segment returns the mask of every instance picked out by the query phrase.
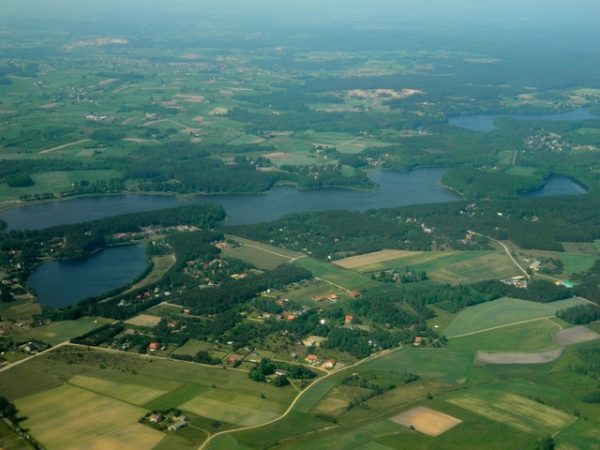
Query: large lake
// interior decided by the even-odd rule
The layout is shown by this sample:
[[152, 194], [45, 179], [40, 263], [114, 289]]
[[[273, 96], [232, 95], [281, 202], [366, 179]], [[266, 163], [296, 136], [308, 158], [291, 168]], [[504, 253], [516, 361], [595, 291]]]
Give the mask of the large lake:
[[516, 115], [488, 114], [461, 116], [449, 117], [448, 124], [478, 132], [487, 132], [497, 129], [493, 121], [498, 117], [507, 116], [519, 120], [532, 120], [555, 121], [572, 121], [592, 119], [600, 119], [600, 116], [591, 114], [588, 108], [580, 108], [569, 113], [557, 114], [527, 115]]
[[[459, 196], [453, 192], [442, 188], [437, 181], [449, 168], [426, 168], [404, 173], [389, 171], [376, 171], [370, 177], [381, 186], [379, 190], [366, 192], [334, 188], [307, 190], [298, 190], [290, 186], [276, 187], [268, 194], [233, 194], [196, 196], [193, 201], [222, 203], [232, 225], [247, 224], [273, 220], [289, 213], [339, 209], [360, 210], [460, 200]], [[114, 215], [154, 210], [181, 205], [183, 202], [172, 196], [156, 195], [132, 195], [125, 195], [76, 198], [72, 200], [25, 206], [2, 212], [0, 218], [8, 223], [7, 231], [15, 229], [38, 229], [60, 224], [77, 223]]]
[[27, 280], [27, 284], [35, 289], [40, 302], [45, 305], [53, 307], [60, 307], [70, 305], [87, 297], [99, 295], [111, 290], [127, 284], [146, 268], [145, 249], [144, 245], [130, 245], [107, 248], [84, 260], [66, 261], [48, 261], [44, 262], [36, 268]]

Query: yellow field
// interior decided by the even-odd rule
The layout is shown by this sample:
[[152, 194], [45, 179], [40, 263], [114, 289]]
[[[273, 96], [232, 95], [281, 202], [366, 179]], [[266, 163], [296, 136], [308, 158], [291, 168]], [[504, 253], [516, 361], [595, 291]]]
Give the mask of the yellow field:
[[142, 405], [167, 393], [168, 391], [110, 381], [101, 379], [76, 375], [69, 380], [70, 384], [76, 386], [129, 403], [137, 405]]
[[389, 420], [407, 427], [413, 426], [416, 430], [429, 436], [436, 437], [463, 422], [462, 421], [446, 414], [424, 407], [416, 407]]
[[372, 264], [376, 264], [380, 262], [398, 259], [418, 254], [423, 252], [415, 252], [399, 250], [384, 250], [370, 253], [352, 257], [346, 258], [342, 260], [334, 261], [333, 264], [346, 269], [351, 269]]
[[127, 450], [150, 449], [160, 442], [165, 437], [165, 433], [137, 423], [124, 428], [117, 430], [112, 433], [84, 443], [69, 448], [69, 450]]
[[141, 314], [137, 316], [130, 319], [124, 322], [126, 323], [139, 326], [152, 327], [156, 326], [160, 322], [161, 318], [160, 317], [152, 316], [144, 314]]
[[57, 388], [17, 400], [15, 404], [21, 415], [27, 417], [21, 426], [31, 430], [32, 436], [43, 444], [46, 449], [64, 449], [82, 445], [86, 443], [134, 424], [146, 413], [144, 409], [73, 386], [67, 384]]

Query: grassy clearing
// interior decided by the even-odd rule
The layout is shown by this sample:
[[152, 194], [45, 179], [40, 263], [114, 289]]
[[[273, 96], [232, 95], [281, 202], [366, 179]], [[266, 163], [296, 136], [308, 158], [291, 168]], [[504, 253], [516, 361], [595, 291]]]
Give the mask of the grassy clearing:
[[292, 410], [300, 412], [306, 413], [312, 409], [336, 384], [335, 382], [328, 380], [322, 380], [309, 388], [295, 404]]
[[205, 341], [201, 341], [193, 339], [189, 339], [185, 344], [174, 351], [173, 353], [180, 354], [185, 354], [194, 356], [200, 351], [204, 351], [208, 350], [213, 347], [211, 344]]
[[491, 328], [515, 324], [521, 322], [549, 317], [553, 316], [560, 309], [565, 309], [576, 305], [586, 303], [583, 299], [575, 298], [544, 304], [531, 302], [509, 298], [503, 298], [493, 301], [470, 307], [463, 311], [445, 331], [447, 337], [457, 337], [466, 334], [487, 330]]
[[541, 319], [536, 321], [513, 325], [456, 338], [451, 338], [449, 342], [449, 347], [453, 349], [478, 351], [477, 350], [487, 351], [508, 352], [536, 352], [553, 350], [559, 346], [555, 343], [556, 333], [562, 329], [560, 325], [548, 319]]
[[471, 283], [490, 279], [507, 278], [514, 276], [519, 276], [524, 274], [514, 264], [506, 254], [502, 253], [491, 253], [491, 254], [433, 271], [427, 273], [432, 280], [444, 283]]
[[443, 333], [446, 329], [455, 319], [460, 313], [451, 313], [433, 305], [428, 305], [428, 307], [434, 311], [436, 315], [434, 318], [427, 320], [427, 325], [429, 328], [433, 328], [439, 333]]
[[224, 421], [242, 426], [252, 426], [268, 422], [278, 417], [279, 414], [263, 410], [244, 407], [223, 402], [199, 396], [179, 406], [182, 410], [189, 411], [208, 418], [220, 421]]
[[600, 334], [600, 321], [596, 321], [586, 325], [586, 327]]
[[313, 276], [317, 277], [344, 288], [348, 290], [359, 290], [364, 289], [380, 285], [376, 281], [372, 280], [365, 276], [339, 268], [331, 264], [319, 261], [311, 258], [306, 257], [294, 261], [293, 264], [303, 267], [311, 271]]
[[500, 388], [484, 387], [475, 389], [450, 397], [447, 401], [488, 418], [505, 424], [517, 429], [537, 435], [542, 435], [546, 433], [553, 434], [561, 430], [576, 420], [574, 417], [564, 412], [505, 390], [505, 385]]
[[77, 320], [73, 320], [57, 322], [53, 322], [49, 324], [38, 327], [32, 328], [18, 335], [18, 341], [37, 340], [54, 345], [67, 341], [70, 339], [88, 332], [103, 325], [109, 321], [89, 317], [85, 317]]
[[346, 269], [354, 269], [373, 264], [377, 264], [385, 261], [396, 260], [422, 253], [420, 252], [415, 252], [400, 250], [382, 250], [380, 251], [374, 252], [346, 258], [338, 261], [334, 261], [333, 264]]
[[244, 246], [249, 246], [254, 248], [268, 253], [272, 253], [280, 255], [292, 259], [304, 256], [302, 253], [295, 252], [290, 250], [265, 244], [259, 242], [246, 239], [236, 236], [226, 235], [226, 237], [240, 243]]
[[176, 261], [173, 255], [166, 255], [164, 256], [156, 256], [152, 258], [153, 266], [152, 271], [145, 277], [137, 283], [131, 287], [128, 291], [132, 291], [140, 288], [147, 285], [156, 283], [163, 278], [163, 277]]
[[161, 318], [156, 316], [152, 316], [147, 314], [141, 314], [123, 322], [128, 324], [147, 327], [154, 327], [160, 322]]
[[474, 354], [472, 351], [460, 350], [415, 348], [391, 352], [378, 358], [363, 363], [357, 368], [362, 368], [387, 372], [394, 371], [402, 373], [407, 372], [414, 373], [424, 378], [454, 383], [463, 383], [468, 374], [474, 361]]
[[586, 270], [592, 267], [598, 258], [596, 255], [578, 254], [565, 253], [560, 255], [560, 259], [561, 259], [564, 265], [564, 273], [570, 274], [581, 271]]
[[249, 245], [243, 245], [245, 246], [223, 249], [221, 254], [225, 257], [235, 258], [254, 265], [259, 268], [268, 270], [273, 269], [279, 265], [289, 262], [291, 258], [281, 254], [276, 253], [277, 249], [276, 248], [272, 251]]
[[213, 389], [207, 391], [200, 396], [203, 398], [218, 401], [232, 405], [236, 405], [253, 409], [259, 409], [268, 412], [279, 414], [284, 412], [286, 408], [284, 404], [272, 401], [266, 398], [262, 398], [259, 396], [253, 396], [231, 391], [219, 389]]
[[0, 315], [4, 318], [12, 319], [18, 322], [29, 322], [32, 315], [41, 313], [42, 309], [41, 304], [32, 300], [16, 300], [9, 303], [4, 303], [0, 302]]
[[140, 386], [78, 375], [76, 375], [69, 380], [69, 384], [79, 387], [110, 397], [129, 403], [140, 406], [157, 398], [165, 394], [166, 391]]
[[514, 166], [513, 166], [504, 172], [511, 175], [520, 176], [524, 176], [529, 177], [535, 174], [535, 173], [538, 169], [534, 167]]
[[145, 414], [146, 410], [73, 386], [65, 385], [60, 387], [16, 401], [16, 406], [27, 419], [22, 425], [31, 430], [30, 434], [49, 448], [67, 448], [85, 443], [129, 425], [133, 425], [137, 420]]

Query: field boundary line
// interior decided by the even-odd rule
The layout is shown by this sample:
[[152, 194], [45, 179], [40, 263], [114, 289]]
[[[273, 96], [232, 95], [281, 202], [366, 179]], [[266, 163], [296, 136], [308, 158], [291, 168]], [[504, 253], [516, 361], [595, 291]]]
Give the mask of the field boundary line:
[[[462, 334], [453, 336], [448, 336], [448, 339], [463, 337], [484, 332], [493, 330], [510, 326], [516, 325], [533, 322], [543, 320], [547, 320], [556, 316], [552, 315], [550, 316], [546, 316], [542, 317], [523, 321], [515, 322], [509, 324], [501, 325], [481, 330]], [[560, 327], [557, 323], [556, 325], [560, 328]]]

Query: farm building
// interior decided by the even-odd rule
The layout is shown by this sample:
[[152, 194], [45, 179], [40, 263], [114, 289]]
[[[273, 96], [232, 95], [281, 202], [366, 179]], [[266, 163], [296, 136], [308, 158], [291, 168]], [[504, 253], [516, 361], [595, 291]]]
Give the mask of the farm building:
[[160, 344], [157, 342], [153, 342], [149, 344], [149, 351], [153, 352], [159, 349], [160, 348]]
[[330, 360], [326, 361], [323, 367], [328, 369], [332, 369], [334, 368], [336, 364], [336, 360], [334, 359], [328, 359]]
[[318, 363], [319, 361], [319, 359], [317, 355], [314, 355], [310, 354], [306, 357], [306, 361], [310, 362], [311, 363]]
[[169, 426], [168, 429], [170, 431], [176, 431], [186, 426], [188, 424], [183, 420], [181, 420]]

